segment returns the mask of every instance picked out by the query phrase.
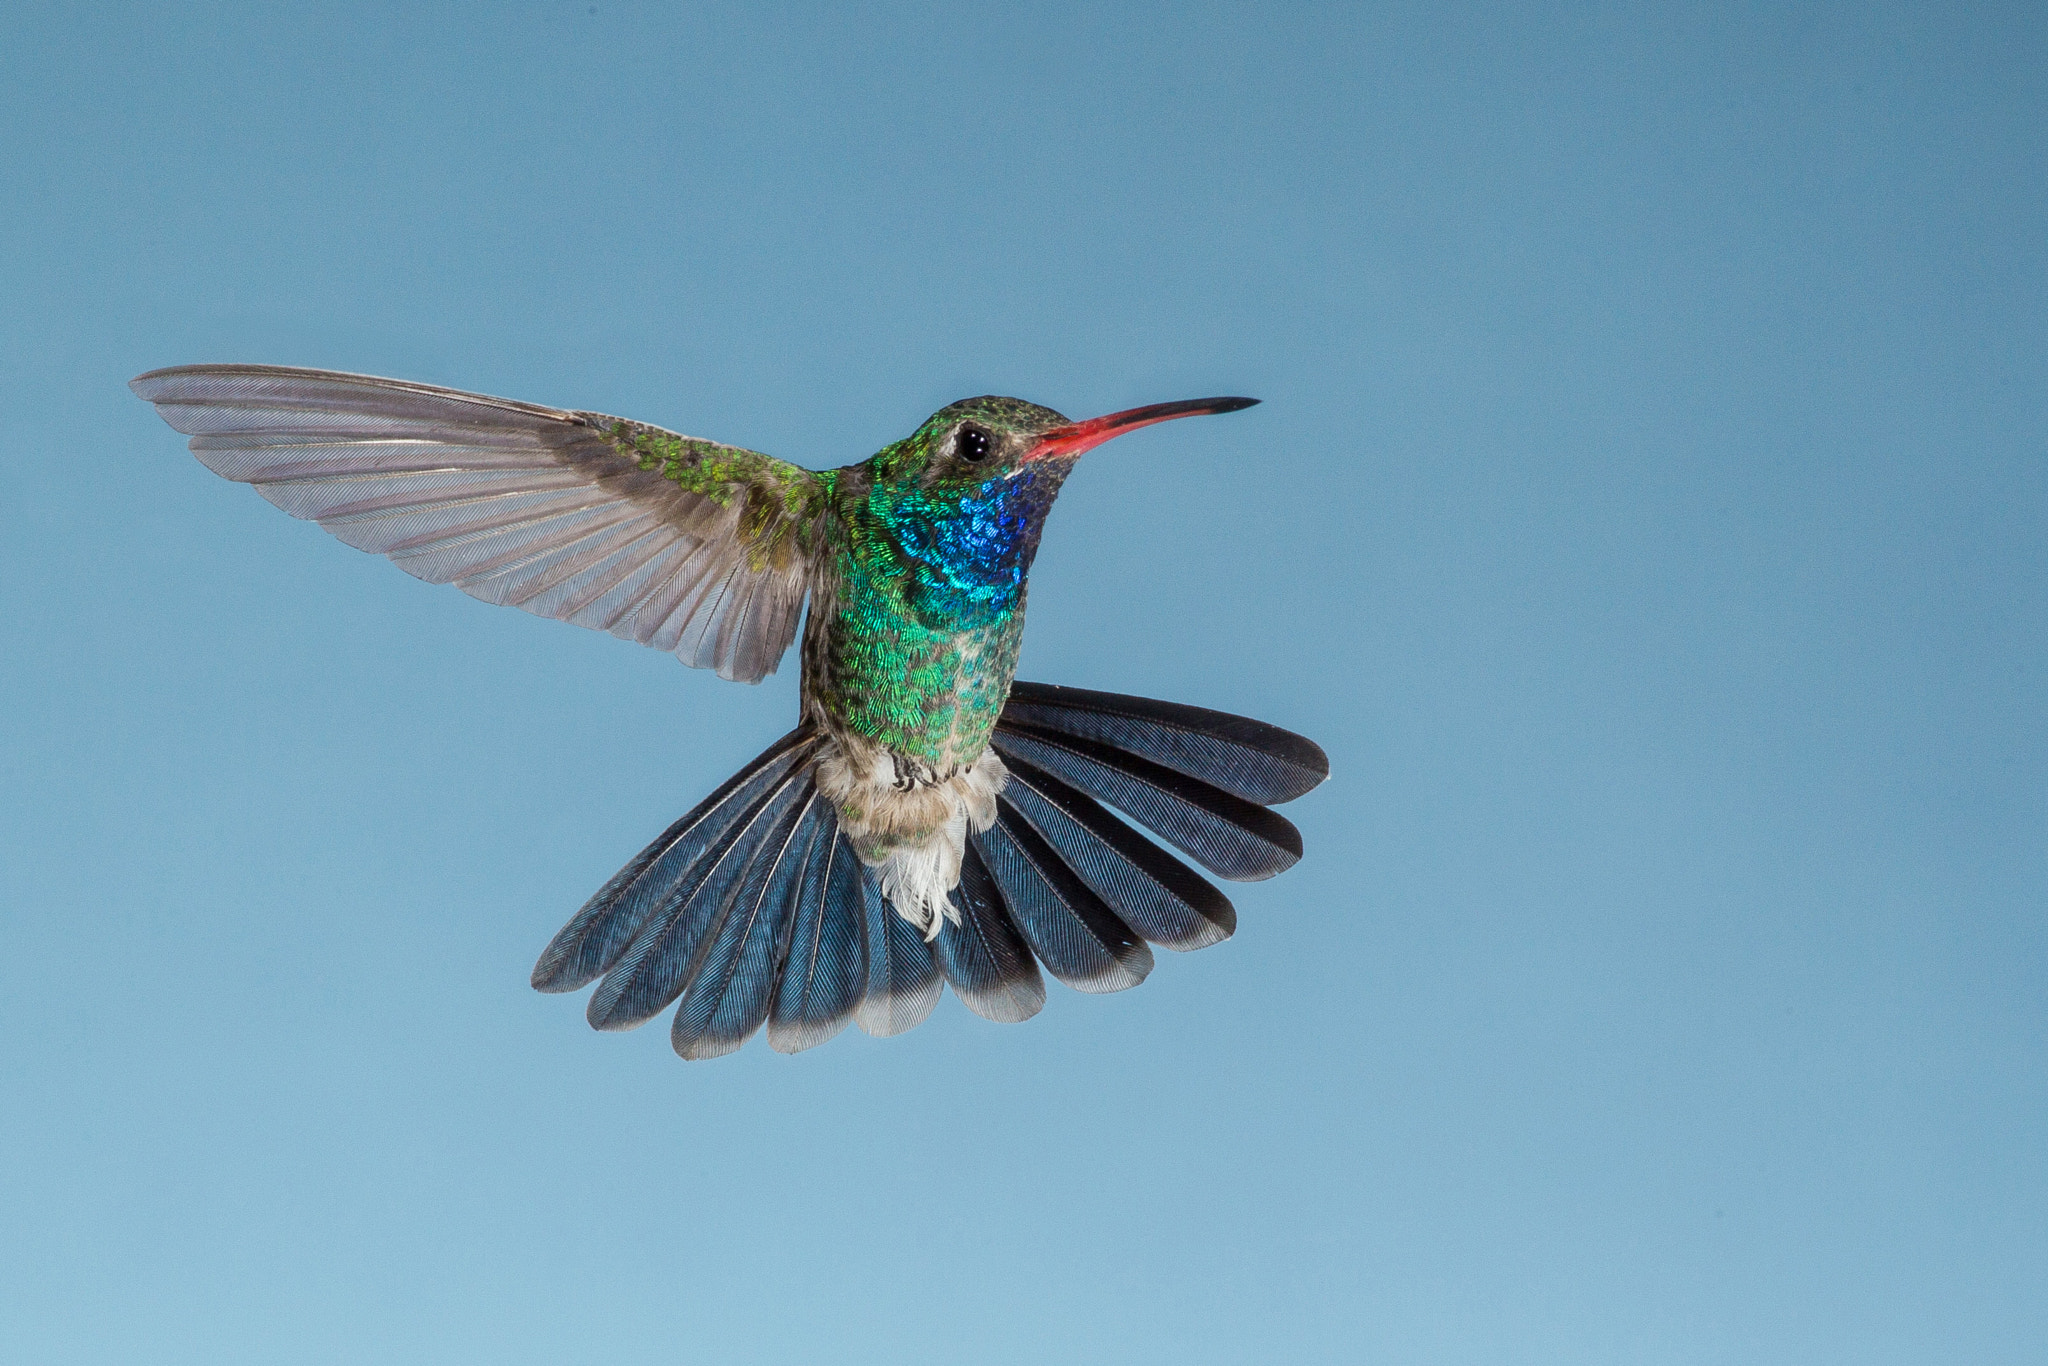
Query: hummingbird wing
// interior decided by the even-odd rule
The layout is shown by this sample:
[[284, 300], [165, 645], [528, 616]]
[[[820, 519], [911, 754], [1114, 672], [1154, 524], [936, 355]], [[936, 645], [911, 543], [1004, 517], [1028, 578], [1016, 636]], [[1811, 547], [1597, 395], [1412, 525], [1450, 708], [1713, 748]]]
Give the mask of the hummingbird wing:
[[130, 382], [216, 474], [248, 484], [294, 517], [312, 519], [351, 545], [385, 555], [417, 578], [456, 585], [473, 596], [649, 644], [729, 679], [755, 682], [775, 670], [795, 631], [829, 510], [822, 486], [811, 472], [772, 457], [596, 413], [562, 410], [409, 382], [327, 371], [254, 365], [206, 365], [154, 370]]

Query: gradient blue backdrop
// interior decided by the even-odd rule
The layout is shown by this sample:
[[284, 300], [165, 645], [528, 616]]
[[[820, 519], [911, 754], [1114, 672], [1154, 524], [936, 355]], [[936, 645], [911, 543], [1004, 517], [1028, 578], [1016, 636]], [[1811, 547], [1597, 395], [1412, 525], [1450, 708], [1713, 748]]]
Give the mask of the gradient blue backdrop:
[[[0, 661], [0, 1358], [9, 1362], [2018, 1363], [2048, 1356], [2048, 1073], [2044, 1073], [2048, 419], [2048, 25], [2039, 6], [1039, 6], [677, 7], [533, 0], [514, 6], [9, 5], [0, 25], [0, 392], [7, 645]], [[1023, 675], [1238, 709], [1316, 736], [1335, 776], [1295, 808], [1309, 857], [1276, 883], [1240, 889], [1241, 933], [1116, 998], [1055, 993], [1030, 1025], [991, 1026], [949, 1000], [912, 1036], [682, 1065], [659, 1030], [604, 1037], [525, 978], [559, 922], [649, 837], [787, 725], [794, 669], [750, 691], [622, 643], [425, 586], [209, 475], [123, 383], [142, 369], [213, 359], [333, 366], [617, 412], [826, 466], [859, 458], [963, 394], [1012, 392], [1078, 414], [1221, 391], [1265, 398], [1250, 414], [1154, 429], [1092, 455], [1067, 488], [1039, 558]]]

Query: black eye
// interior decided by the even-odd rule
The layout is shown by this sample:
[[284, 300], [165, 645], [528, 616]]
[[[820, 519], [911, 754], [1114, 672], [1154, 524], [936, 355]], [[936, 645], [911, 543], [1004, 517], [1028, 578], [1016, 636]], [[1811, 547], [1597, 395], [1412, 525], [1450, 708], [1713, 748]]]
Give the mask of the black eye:
[[994, 443], [990, 433], [976, 426], [966, 425], [959, 429], [955, 438], [955, 452], [959, 458], [969, 463], [979, 463], [988, 458], [993, 449]]

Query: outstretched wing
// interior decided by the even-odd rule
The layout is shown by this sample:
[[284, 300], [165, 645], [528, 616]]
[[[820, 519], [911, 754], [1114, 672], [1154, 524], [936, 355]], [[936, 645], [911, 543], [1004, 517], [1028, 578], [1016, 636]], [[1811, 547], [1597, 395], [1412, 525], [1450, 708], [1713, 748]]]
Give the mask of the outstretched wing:
[[396, 380], [288, 367], [216, 365], [157, 369], [130, 382], [216, 474], [248, 484], [294, 517], [313, 519], [351, 545], [386, 555], [407, 572], [433, 583], [451, 582], [474, 596], [652, 645], [729, 679], [754, 682], [775, 670], [794, 633], [829, 512], [823, 488], [813, 473], [772, 457], [594, 413], [561, 410]]

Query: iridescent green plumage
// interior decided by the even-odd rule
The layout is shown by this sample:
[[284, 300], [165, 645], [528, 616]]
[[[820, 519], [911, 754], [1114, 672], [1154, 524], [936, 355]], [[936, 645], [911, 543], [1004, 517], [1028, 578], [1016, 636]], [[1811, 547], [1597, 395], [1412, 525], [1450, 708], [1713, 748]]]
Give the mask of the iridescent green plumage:
[[[830, 723], [943, 775], [971, 763], [982, 753], [1015, 671], [1024, 614], [1025, 581], [1045, 517], [1071, 462], [1028, 459], [1032, 438], [1065, 422], [1059, 413], [1012, 399], [982, 398], [951, 405], [862, 465], [837, 473], [831, 503], [837, 524], [818, 574], [805, 660], [805, 696]], [[961, 458], [955, 438], [964, 423], [991, 438], [987, 453], [972, 461]]]
[[605, 430], [616, 448], [646, 472], [655, 473], [686, 491], [709, 499], [721, 507], [741, 506], [738, 533], [747, 550], [749, 564], [756, 569], [786, 566], [793, 557], [815, 554], [818, 520], [828, 500], [833, 474], [818, 474], [759, 452], [683, 436], [641, 423], [614, 419]]
[[[815, 473], [762, 454], [622, 420], [604, 418], [602, 429], [615, 448], [642, 470], [738, 514], [733, 537], [755, 571], [806, 569], [813, 602], [803, 684], [806, 710], [831, 728], [885, 749], [935, 775], [971, 764], [983, 752], [1017, 664], [1028, 570], [1043, 522], [1071, 460], [1029, 460], [1033, 438], [1067, 422], [1055, 411], [1014, 399], [983, 396], [951, 405], [864, 463]], [[990, 438], [989, 450], [972, 461], [961, 457], [956, 439], [964, 424]]]

